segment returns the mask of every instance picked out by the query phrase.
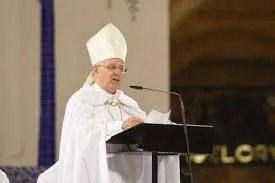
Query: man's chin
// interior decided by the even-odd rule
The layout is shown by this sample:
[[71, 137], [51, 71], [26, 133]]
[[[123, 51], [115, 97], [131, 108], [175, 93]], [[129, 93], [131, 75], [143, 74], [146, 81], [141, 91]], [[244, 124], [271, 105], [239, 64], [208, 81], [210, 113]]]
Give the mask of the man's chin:
[[120, 84], [118, 82], [117, 84], [113, 84], [111, 88], [112, 91], [115, 92], [116, 92], [116, 90], [120, 88]]
[[116, 82], [116, 81], [112, 83], [112, 87], [115, 88], [117, 88], [117, 90], [120, 86], [120, 82]]

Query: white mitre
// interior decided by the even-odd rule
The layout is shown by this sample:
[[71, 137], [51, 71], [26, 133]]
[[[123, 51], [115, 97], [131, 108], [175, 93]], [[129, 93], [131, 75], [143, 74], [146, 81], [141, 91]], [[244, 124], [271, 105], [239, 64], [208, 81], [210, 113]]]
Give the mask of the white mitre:
[[[112, 58], [118, 58], [124, 61], [124, 64], [126, 60], [127, 48], [127, 46], [126, 41], [123, 35], [119, 30], [118, 28], [113, 25], [113, 24], [109, 23], [98, 32], [92, 37], [88, 40], [86, 44], [91, 61], [93, 66], [98, 63], [105, 60]], [[84, 85], [88, 85], [92, 84], [93, 80], [91, 74], [91, 72]]]

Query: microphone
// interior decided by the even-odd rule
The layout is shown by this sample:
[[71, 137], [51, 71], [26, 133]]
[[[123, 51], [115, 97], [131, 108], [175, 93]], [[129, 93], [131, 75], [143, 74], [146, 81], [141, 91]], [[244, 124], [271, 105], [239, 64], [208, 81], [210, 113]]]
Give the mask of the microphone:
[[[155, 89], [147, 88], [140, 86], [131, 85], [130, 88], [141, 90], [145, 89], [146, 90], [156, 91], [159, 92], [171, 94], [178, 96], [180, 99], [181, 101], [181, 97], [178, 93], [174, 92], [159, 90]], [[184, 114], [184, 118], [185, 120], [185, 116]]]
[[173, 92], [161, 90], [149, 88], [144, 87], [140, 86], [131, 85], [130, 88], [140, 90], [147, 90], [159, 92], [171, 94], [177, 96], [180, 101], [181, 110], [181, 114], [183, 126], [185, 134], [185, 141], [187, 152], [187, 157], [188, 169], [190, 177], [190, 183], [193, 183], [193, 178], [191, 165], [190, 156], [189, 137], [188, 139], [187, 124], [185, 114], [184, 106], [183, 101], [180, 94]]

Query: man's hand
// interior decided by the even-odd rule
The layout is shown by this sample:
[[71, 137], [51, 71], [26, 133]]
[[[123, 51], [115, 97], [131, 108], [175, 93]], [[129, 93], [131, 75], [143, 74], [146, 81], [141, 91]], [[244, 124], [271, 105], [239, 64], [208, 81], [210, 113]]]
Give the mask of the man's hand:
[[143, 122], [141, 121], [143, 120], [133, 117], [132, 117], [128, 119], [123, 122], [122, 129], [125, 130], [126, 130], [135, 126]]

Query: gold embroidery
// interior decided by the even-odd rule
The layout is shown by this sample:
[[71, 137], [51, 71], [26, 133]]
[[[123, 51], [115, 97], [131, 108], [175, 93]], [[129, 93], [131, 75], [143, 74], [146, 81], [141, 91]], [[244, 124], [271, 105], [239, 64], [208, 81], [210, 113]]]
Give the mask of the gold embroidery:
[[104, 104], [106, 105], [117, 106], [121, 103], [119, 102], [109, 101], [107, 100]]

